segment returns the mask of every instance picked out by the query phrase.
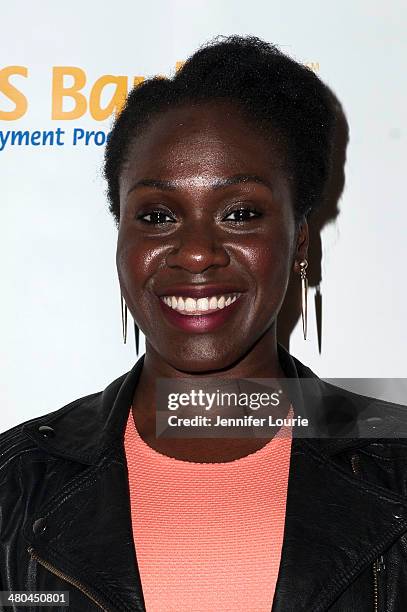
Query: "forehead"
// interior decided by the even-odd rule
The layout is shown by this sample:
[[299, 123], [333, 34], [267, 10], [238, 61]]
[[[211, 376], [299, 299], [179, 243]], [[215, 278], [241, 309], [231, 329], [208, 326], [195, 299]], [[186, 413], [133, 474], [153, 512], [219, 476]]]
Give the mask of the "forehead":
[[174, 179], [192, 178], [196, 181], [203, 181], [206, 175], [217, 175], [222, 176], [244, 172], [272, 176], [282, 168], [282, 148], [277, 139], [277, 132], [274, 139], [272, 132], [266, 139], [254, 126], [233, 104], [223, 101], [180, 106], [161, 113], [142, 129], [131, 144], [122, 172], [123, 177], [129, 174], [133, 177], [154, 175], [154, 179], [170, 175]]

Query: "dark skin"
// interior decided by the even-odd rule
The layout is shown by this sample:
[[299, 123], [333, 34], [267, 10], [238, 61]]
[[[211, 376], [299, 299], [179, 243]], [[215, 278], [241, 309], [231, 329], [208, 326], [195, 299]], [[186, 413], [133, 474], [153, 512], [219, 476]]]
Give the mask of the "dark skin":
[[[306, 221], [295, 222], [291, 183], [283, 163], [284, 155], [278, 144], [268, 141], [254, 129], [231, 103], [207, 102], [172, 109], [162, 114], [143, 130], [132, 146], [120, 178], [120, 221], [116, 259], [122, 294], [131, 313], [146, 337], [146, 354], [143, 368], [133, 401], [133, 416], [142, 439], [159, 452], [179, 459], [199, 462], [228, 461], [244, 456], [264, 446], [269, 439], [181, 439], [155, 438], [155, 381], [157, 377], [196, 378], [201, 376], [227, 379], [240, 378], [284, 378], [277, 354], [276, 318], [285, 296], [291, 270], [299, 274], [299, 262], [307, 257], [308, 229]], [[197, 285], [231, 283], [241, 291], [240, 304], [225, 323], [211, 332], [202, 333], [180, 330], [164, 318], [157, 295], [164, 288], [178, 284]], [[140, 185], [146, 179], [163, 182]], [[234, 184], [222, 185], [222, 181], [232, 178]]]

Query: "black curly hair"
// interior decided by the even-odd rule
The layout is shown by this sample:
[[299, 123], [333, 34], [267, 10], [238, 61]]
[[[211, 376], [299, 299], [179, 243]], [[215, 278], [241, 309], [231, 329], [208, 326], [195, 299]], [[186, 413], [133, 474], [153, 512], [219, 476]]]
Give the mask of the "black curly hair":
[[123, 109], [114, 122], [105, 151], [104, 176], [107, 182], [107, 194], [109, 201], [109, 208], [118, 226], [120, 217], [119, 194], [119, 178], [131, 144], [140, 132], [160, 113], [180, 105], [208, 101], [225, 100], [235, 104], [247, 121], [264, 136], [283, 143], [285, 169], [292, 182], [296, 221], [307, 215], [321, 204], [330, 171], [336, 115], [332, 92], [311, 70], [280, 51], [277, 47], [254, 36], [239, 36], [217, 37], [197, 50], [171, 78], [154, 77], [140, 83], [129, 94]]

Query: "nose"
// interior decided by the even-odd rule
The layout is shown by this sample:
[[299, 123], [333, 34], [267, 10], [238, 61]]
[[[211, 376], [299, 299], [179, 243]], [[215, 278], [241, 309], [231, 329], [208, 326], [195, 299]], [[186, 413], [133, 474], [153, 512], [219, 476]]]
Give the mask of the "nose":
[[230, 256], [218, 236], [206, 226], [195, 227], [183, 232], [178, 238], [178, 242], [171, 251], [167, 254], [166, 263], [170, 268], [179, 267], [196, 274], [201, 273], [212, 267], [224, 267], [228, 265], [230, 261]]

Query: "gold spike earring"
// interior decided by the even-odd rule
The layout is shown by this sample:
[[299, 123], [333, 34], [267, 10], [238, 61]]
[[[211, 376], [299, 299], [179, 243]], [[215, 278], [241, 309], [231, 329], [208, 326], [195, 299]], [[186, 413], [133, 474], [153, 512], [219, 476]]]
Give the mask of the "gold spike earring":
[[121, 295], [121, 307], [122, 327], [123, 340], [124, 344], [126, 344], [127, 336], [127, 326], [128, 310], [122, 294]]
[[[128, 310], [127, 305], [121, 293], [121, 307], [122, 327], [123, 341], [126, 345], [127, 337], [127, 328]], [[134, 320], [134, 331], [135, 337], [136, 353], [137, 357], [139, 353], [139, 328]]]
[[308, 282], [307, 275], [306, 271], [308, 266], [308, 261], [305, 259], [298, 263], [300, 267], [301, 287], [301, 307], [302, 323], [304, 340], [306, 340], [307, 332], [307, 302]]

